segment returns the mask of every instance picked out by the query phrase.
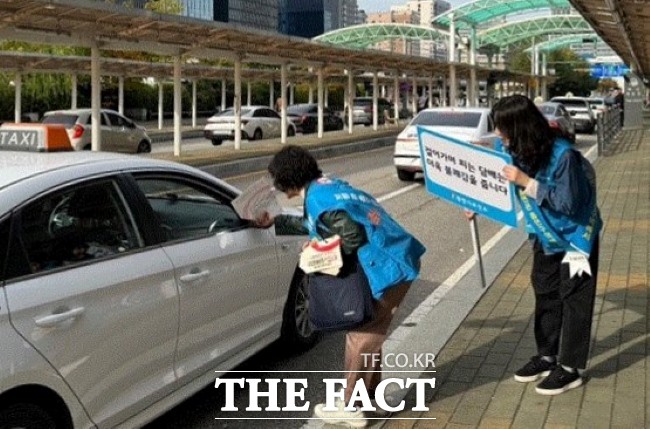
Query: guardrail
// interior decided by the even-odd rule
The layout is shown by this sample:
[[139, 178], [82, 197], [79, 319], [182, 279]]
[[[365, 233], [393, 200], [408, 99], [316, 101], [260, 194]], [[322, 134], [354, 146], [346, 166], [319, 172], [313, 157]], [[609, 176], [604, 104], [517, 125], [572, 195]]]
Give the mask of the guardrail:
[[597, 130], [598, 152], [599, 156], [603, 154], [620, 132], [622, 128], [621, 117], [621, 109], [617, 106], [613, 106], [605, 111], [598, 112], [597, 117]]

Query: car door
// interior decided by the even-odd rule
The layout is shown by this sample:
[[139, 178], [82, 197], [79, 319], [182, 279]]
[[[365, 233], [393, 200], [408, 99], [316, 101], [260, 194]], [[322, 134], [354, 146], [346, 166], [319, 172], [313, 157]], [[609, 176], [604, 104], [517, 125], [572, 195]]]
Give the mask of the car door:
[[17, 210], [13, 218], [10, 275], [5, 288], [12, 324], [25, 340], [41, 353], [66, 381], [99, 427], [113, 427], [170, 393], [176, 380], [173, 368], [178, 326], [178, 291], [171, 262], [160, 247], [147, 247], [135, 224], [133, 215], [116, 177], [84, 183], [78, 183], [41, 196]]
[[157, 219], [162, 238], [162, 248], [173, 262], [180, 295], [180, 321], [176, 365], [179, 378], [195, 378], [251, 347], [263, 337], [274, 331], [275, 302], [278, 291], [278, 263], [275, 247], [275, 238], [272, 229], [250, 228], [247, 222], [240, 219], [230, 204], [230, 198], [213, 184], [178, 175], [134, 174], [135, 182], [146, 198]]
[[[261, 109], [268, 131], [266, 135], [270, 137], [281, 137], [281, 118], [278, 113], [270, 109]], [[287, 120], [287, 125], [289, 126], [291, 120]]]
[[135, 133], [135, 127], [125, 118], [113, 112], [105, 112], [105, 113], [110, 125], [111, 142], [112, 146], [111, 150], [122, 152], [132, 153], [136, 152], [136, 149], [139, 142]]

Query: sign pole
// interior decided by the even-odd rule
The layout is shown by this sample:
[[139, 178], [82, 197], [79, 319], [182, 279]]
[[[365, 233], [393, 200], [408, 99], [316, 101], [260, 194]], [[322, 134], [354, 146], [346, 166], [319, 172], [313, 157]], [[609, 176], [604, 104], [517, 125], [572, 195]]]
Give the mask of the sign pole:
[[486, 288], [486, 281], [483, 263], [479, 235], [478, 226], [476, 220], [476, 215], [470, 219], [470, 227], [472, 238], [475, 256], [477, 260], [479, 270], [481, 279], [481, 284], [482, 288]]

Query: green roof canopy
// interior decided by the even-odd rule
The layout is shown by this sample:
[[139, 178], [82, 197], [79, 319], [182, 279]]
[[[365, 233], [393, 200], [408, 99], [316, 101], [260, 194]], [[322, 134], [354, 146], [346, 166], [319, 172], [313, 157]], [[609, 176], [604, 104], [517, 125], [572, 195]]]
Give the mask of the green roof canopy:
[[490, 44], [502, 47], [519, 44], [527, 41], [534, 37], [542, 36], [551, 34], [566, 35], [592, 31], [592, 27], [580, 15], [550, 15], [552, 16], [541, 17], [520, 21], [512, 22], [489, 28], [477, 33], [477, 42], [478, 46]]
[[566, 8], [572, 6], [568, 0], [476, 0], [476, 1], [460, 6], [438, 16], [434, 19], [433, 24], [448, 27], [450, 23], [451, 14], [453, 14], [454, 20], [458, 29], [467, 29], [473, 27], [478, 27], [495, 19], [509, 15], [531, 11], [538, 9], [561, 8]]
[[[558, 49], [577, 44], [586, 43], [585, 40], [589, 40], [588, 44], [595, 41], [598, 44], [605, 44], [603, 40], [595, 33], [591, 32], [592, 33], [574, 34], [560, 37], [540, 43], [536, 44], [539, 52], [543, 52], [547, 53]], [[528, 48], [525, 52], [530, 52], [533, 48]]]
[[316, 41], [333, 44], [355, 49], [366, 49], [378, 43], [385, 41], [394, 39], [407, 40], [432, 41], [440, 40], [446, 43], [449, 37], [448, 32], [429, 27], [407, 24], [401, 24], [393, 23], [389, 24], [373, 23], [346, 27], [328, 32], [312, 39]]

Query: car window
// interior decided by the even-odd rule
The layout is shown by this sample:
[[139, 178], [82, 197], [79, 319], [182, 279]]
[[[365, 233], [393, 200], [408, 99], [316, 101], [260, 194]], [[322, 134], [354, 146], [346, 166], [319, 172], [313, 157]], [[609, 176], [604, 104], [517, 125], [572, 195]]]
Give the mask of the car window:
[[19, 213], [19, 236], [28, 259], [31, 273], [36, 273], [60, 267], [72, 265], [95, 259], [113, 256], [142, 246], [142, 241], [138, 235], [131, 215], [115, 182], [109, 180], [85, 185], [77, 185], [40, 198], [23, 208]]
[[257, 118], [261, 118], [268, 117], [268, 116], [264, 110], [265, 109], [258, 109], [254, 111], [252, 116]]
[[78, 115], [74, 114], [60, 114], [55, 114], [47, 115], [42, 119], [42, 123], [47, 124], [60, 124], [67, 128], [72, 128], [76, 123], [78, 119]]
[[556, 110], [555, 106], [551, 105], [540, 105], [538, 107], [542, 114], [547, 115], [554, 115]]
[[162, 234], [166, 241], [185, 239], [204, 236], [218, 232], [246, 226], [247, 222], [240, 218], [227, 200], [219, 198], [195, 184], [181, 179], [169, 178], [135, 177], [136, 183], [145, 196], [157, 218]]
[[8, 246], [9, 245], [10, 219], [7, 215], [4, 219], [0, 219], [0, 284], [4, 281], [5, 277], [5, 263], [7, 258]]
[[113, 113], [107, 112], [106, 114], [111, 124], [111, 126], [116, 127], [128, 127], [128, 124], [126, 120], [120, 116]]
[[494, 130], [495, 128], [493, 119], [491, 115], [488, 115], [487, 117], [488, 123], [487, 132], [494, 132]]
[[478, 127], [482, 114], [478, 112], [448, 111], [422, 111], [412, 121], [411, 125], [441, 126], [450, 127], [461, 127], [474, 128]]

